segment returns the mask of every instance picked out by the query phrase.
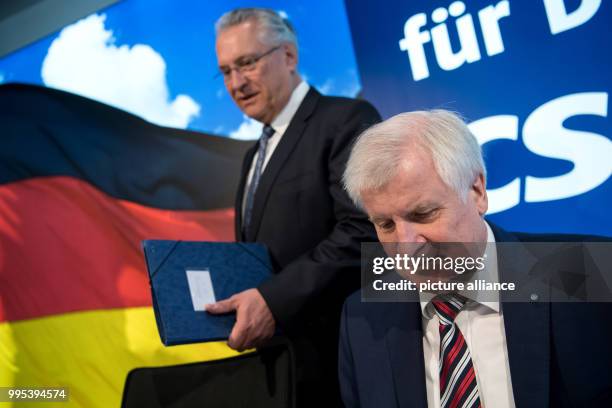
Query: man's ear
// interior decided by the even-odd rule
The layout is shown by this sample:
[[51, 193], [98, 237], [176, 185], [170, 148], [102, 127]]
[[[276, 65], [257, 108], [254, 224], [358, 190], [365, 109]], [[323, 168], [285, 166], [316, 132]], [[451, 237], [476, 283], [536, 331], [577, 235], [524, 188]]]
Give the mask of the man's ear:
[[287, 43], [282, 45], [282, 49], [284, 54], [285, 60], [289, 66], [292, 72], [296, 72], [298, 63], [298, 57], [297, 48], [292, 44]]
[[484, 215], [488, 208], [488, 198], [486, 190], [486, 183], [484, 175], [480, 173], [472, 185], [470, 191], [470, 198], [473, 199], [477, 209], [480, 215]]

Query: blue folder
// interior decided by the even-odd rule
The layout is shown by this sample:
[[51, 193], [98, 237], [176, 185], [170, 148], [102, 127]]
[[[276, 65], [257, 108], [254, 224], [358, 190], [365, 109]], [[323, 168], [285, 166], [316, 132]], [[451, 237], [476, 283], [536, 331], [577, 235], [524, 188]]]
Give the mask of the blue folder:
[[[154, 310], [159, 333], [162, 341], [166, 346], [227, 339], [235, 322], [235, 314], [212, 315], [202, 310], [197, 312], [196, 307], [203, 308], [203, 304], [197, 304], [198, 293], [209, 294], [208, 290], [212, 290], [217, 301], [225, 299], [241, 291], [258, 286], [271, 275], [272, 269], [267, 249], [264, 245], [253, 243], [231, 243], [152, 240], [144, 240], [143, 246], [150, 282]], [[212, 283], [212, 288], [207, 286], [206, 282]], [[196, 287], [196, 296], [191, 297]]]

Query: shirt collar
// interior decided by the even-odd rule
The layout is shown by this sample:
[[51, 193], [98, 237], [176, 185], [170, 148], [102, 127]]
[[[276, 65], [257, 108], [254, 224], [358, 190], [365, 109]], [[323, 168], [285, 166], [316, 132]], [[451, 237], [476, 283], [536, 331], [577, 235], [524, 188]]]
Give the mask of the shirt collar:
[[[484, 221], [487, 231], [487, 244], [485, 254], [484, 269], [475, 273], [466, 283], [478, 280], [484, 280], [491, 283], [499, 283], [499, 275], [497, 257], [494, 234], [486, 221]], [[487, 293], [486, 295], [481, 292], [475, 292], [461, 291], [460, 294], [472, 301], [487, 307], [497, 313], [500, 311], [499, 300], [499, 292], [494, 292], [493, 294]], [[421, 309], [424, 317], [428, 319], [432, 317], [433, 314], [429, 305], [436, 294], [428, 292], [419, 292], [419, 297]]]
[[301, 81], [293, 91], [286, 105], [276, 117], [270, 125], [275, 130], [275, 134], [283, 135], [285, 131], [309, 90], [310, 86], [305, 81]]

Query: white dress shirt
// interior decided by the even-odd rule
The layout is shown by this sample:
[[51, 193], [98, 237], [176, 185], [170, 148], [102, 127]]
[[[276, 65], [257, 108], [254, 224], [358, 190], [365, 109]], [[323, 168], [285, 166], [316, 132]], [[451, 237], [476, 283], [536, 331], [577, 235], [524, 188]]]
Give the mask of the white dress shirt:
[[[263, 173], [271, 157], [294, 116], [309, 90], [310, 86], [305, 81], [301, 81], [292, 92], [288, 102], [270, 125], [275, 131], [268, 141], [266, 150], [266, 154], [262, 168]], [[247, 192], [251, 183], [255, 165], [258, 157], [257, 150], [252, 161], [244, 191], [242, 206], [242, 211], [243, 217], [245, 208]]]
[[[469, 299], [465, 306], [456, 317], [455, 322], [464, 337], [471, 356], [476, 375], [482, 407], [508, 408], [515, 407], [512, 388], [503, 316], [500, 306], [498, 293], [492, 296], [490, 292], [486, 295], [461, 293]], [[421, 293], [420, 298], [422, 311], [423, 345], [428, 407], [440, 408], [439, 371], [439, 357], [440, 349], [439, 320], [431, 303], [436, 294]], [[470, 280], [484, 279], [488, 282], [499, 282], [499, 278], [495, 245], [487, 245], [485, 267], [482, 271], [478, 271]], [[488, 242], [494, 243], [495, 239], [491, 229], [487, 223]]]

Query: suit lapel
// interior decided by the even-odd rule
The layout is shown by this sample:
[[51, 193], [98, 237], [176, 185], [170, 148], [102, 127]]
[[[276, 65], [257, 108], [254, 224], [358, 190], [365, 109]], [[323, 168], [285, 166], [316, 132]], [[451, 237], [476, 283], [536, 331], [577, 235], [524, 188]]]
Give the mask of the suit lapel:
[[[502, 308], [514, 399], [516, 406], [549, 406], [550, 348], [549, 328], [550, 316], [550, 304], [545, 300], [541, 302], [531, 302], [527, 299], [523, 302], [503, 302], [509, 296], [502, 293]], [[516, 237], [490, 224], [497, 242], [513, 242], [512, 246], [502, 245], [498, 246], [498, 263], [501, 282], [520, 282], [525, 279], [518, 279], [514, 277], [523, 277], [532, 270], [537, 260], [522, 244]]]
[[546, 302], [540, 303], [507, 303], [503, 305], [503, 312], [513, 392], [516, 406], [549, 406], [550, 349], [549, 328], [549, 322], [550, 304]]
[[401, 302], [392, 306], [393, 313], [389, 313], [386, 318], [391, 322], [385, 338], [392, 374], [397, 404], [400, 407], [427, 407], [424, 360], [423, 353], [423, 339], [421, 310], [418, 302]]
[[254, 200], [251, 225], [247, 234], [247, 241], [255, 241], [258, 232], [261, 224], [263, 214], [269, 195], [274, 183], [285, 163], [295, 148], [303, 134], [308, 120], [314, 111], [321, 95], [314, 88], [310, 88], [301, 104], [286, 130], [264, 170]]
[[246, 152], [242, 166], [240, 179], [236, 197], [235, 207], [235, 237], [236, 241], [243, 241], [245, 238], [242, 232], [242, 205], [244, 198], [246, 182], [253, 158], [257, 149], [258, 143], [256, 142], [253, 147], [252, 147]]

